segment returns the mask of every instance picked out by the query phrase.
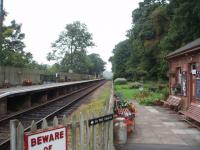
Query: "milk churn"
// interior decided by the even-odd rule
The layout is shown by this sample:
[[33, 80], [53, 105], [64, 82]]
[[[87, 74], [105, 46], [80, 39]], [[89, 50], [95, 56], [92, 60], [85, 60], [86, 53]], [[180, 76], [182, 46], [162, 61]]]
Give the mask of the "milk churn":
[[114, 143], [117, 144], [125, 144], [127, 141], [127, 126], [125, 118], [121, 117], [117, 117], [114, 121]]

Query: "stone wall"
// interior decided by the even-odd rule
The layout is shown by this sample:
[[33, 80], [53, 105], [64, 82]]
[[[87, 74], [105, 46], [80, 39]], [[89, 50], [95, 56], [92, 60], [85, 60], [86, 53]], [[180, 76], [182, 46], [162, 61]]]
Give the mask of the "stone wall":
[[40, 75], [44, 73], [44, 71], [34, 69], [34, 70], [23, 68], [19, 68], [4, 66], [0, 66], [0, 87], [4, 86], [6, 84], [12, 85], [10, 86], [20, 85], [22, 84], [24, 80], [31, 80], [33, 84], [38, 84], [40, 81]]

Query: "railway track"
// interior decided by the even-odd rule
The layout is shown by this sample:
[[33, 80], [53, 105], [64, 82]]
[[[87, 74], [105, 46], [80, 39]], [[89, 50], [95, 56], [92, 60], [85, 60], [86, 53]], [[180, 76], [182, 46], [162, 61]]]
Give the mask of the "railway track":
[[26, 132], [27, 131], [31, 128], [30, 127], [32, 120], [36, 120], [34, 121], [37, 122], [37, 126], [40, 127], [43, 119], [47, 119], [47, 121], [51, 119], [56, 115], [61, 118], [61, 115], [68, 113], [66, 112], [70, 113], [73, 111], [73, 107], [74, 105], [78, 105], [83, 101], [79, 101], [82, 99], [86, 96], [105, 83], [105, 81], [101, 81], [100, 83], [93, 84], [91, 85], [73, 92], [66, 95], [61, 98], [54, 100], [38, 106], [18, 113], [18, 114], [10, 116], [1, 120], [0, 121], [0, 150], [5, 150], [9, 149], [10, 143], [9, 137], [10, 133], [10, 131], [9, 124], [11, 119], [17, 119], [22, 123], [25, 128]]

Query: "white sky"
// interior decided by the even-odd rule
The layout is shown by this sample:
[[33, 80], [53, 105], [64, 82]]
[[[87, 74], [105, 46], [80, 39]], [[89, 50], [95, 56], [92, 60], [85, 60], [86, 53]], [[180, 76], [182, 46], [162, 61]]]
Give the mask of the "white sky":
[[18, 23], [22, 23], [22, 31], [26, 36], [24, 41], [26, 45], [26, 50], [32, 52], [34, 59], [40, 63], [49, 63], [46, 59], [47, 53], [51, 51], [51, 43], [55, 41], [62, 30], [64, 30], [65, 25], [73, 22], [78, 20], [87, 25], [88, 31], [92, 33], [94, 41], [97, 46], [88, 50], [89, 53], [98, 53], [105, 62], [106, 60], [107, 64], [106, 69], [111, 71], [111, 65], [108, 61], [109, 57], [112, 55], [112, 51], [115, 45], [126, 38], [125, 35], [127, 30], [131, 28], [131, 14], [134, 9], [138, 7], [138, 2], [142, 0], [4, 0], [4, 8], [9, 13], [4, 23], [8, 24], [11, 20], [15, 19]]

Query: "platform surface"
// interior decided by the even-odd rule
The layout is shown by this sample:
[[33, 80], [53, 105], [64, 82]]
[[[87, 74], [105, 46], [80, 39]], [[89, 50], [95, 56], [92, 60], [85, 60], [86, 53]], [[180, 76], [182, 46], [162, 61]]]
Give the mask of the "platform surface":
[[74, 84], [88, 82], [93, 80], [84, 80], [82, 81], [78, 81], [68, 82], [56, 83], [52, 83], [40, 85], [24, 86], [20, 86], [8, 88], [1, 88], [0, 91], [0, 98], [6, 97], [6, 96], [19, 93], [24, 93], [37, 90], [42, 90], [50, 88], [62, 87], [63, 86], [70, 85]]
[[182, 120], [182, 117], [173, 111], [167, 108], [165, 108], [161, 106], [143, 106], [134, 101], [133, 103], [136, 105], [136, 122], [135, 131], [128, 139], [127, 144], [123, 145], [118, 145], [116, 146], [116, 150], [152, 150], [160, 150], [158, 149], [167, 150], [180, 150], [178, 149], [187, 150], [193, 150], [200, 149], [200, 131]]

